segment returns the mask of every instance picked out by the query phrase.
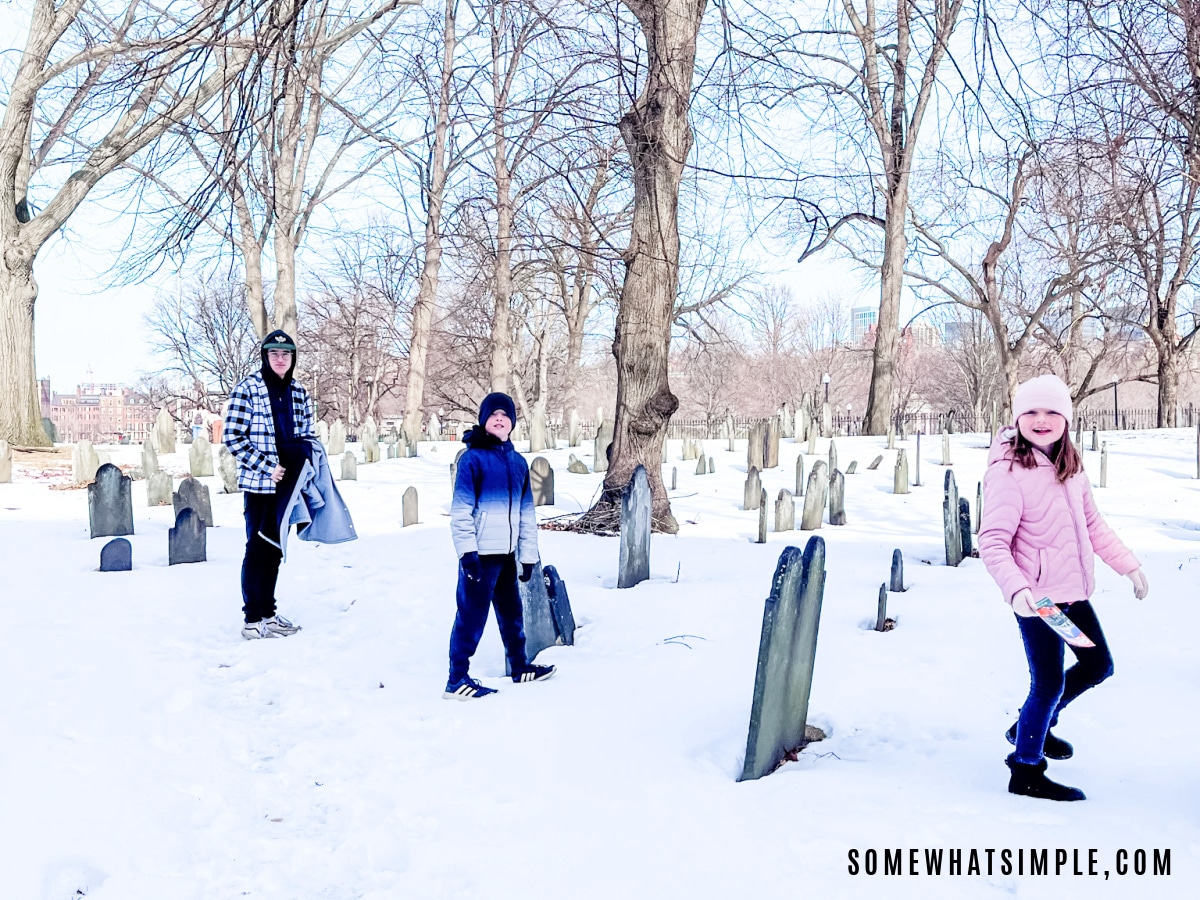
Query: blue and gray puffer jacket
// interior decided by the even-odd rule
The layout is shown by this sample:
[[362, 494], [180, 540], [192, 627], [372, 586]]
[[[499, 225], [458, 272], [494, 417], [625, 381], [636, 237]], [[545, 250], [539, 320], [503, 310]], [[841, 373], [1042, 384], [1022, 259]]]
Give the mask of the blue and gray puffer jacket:
[[517, 553], [517, 562], [534, 564], [539, 560], [536, 518], [527, 462], [514, 450], [511, 441], [501, 442], [477, 426], [462, 438], [468, 447], [459, 460], [451, 507], [451, 531], [456, 553], [460, 558], [467, 552], [475, 551], [482, 555]]

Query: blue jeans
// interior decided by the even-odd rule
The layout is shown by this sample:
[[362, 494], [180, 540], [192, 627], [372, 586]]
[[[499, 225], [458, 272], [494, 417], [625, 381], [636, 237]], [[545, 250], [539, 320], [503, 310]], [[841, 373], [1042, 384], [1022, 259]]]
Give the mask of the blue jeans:
[[1019, 716], [1015, 757], [1017, 763], [1038, 764], [1043, 756], [1043, 746], [1047, 732], [1057, 724], [1059, 714], [1068, 704], [1085, 691], [1099, 684], [1113, 673], [1113, 662], [1096, 614], [1088, 600], [1060, 605], [1063, 612], [1096, 646], [1092, 648], [1070, 648], [1078, 660], [1064, 675], [1064, 641], [1037, 617], [1016, 617], [1022, 636], [1031, 678], [1030, 691]]
[[511, 671], [518, 672], [527, 664], [523, 623], [523, 609], [518, 588], [515, 554], [479, 556], [483, 578], [479, 581], [469, 581], [459, 564], [457, 592], [457, 613], [451, 635], [449, 651], [449, 684], [458, 683], [468, 675], [470, 658], [476, 650], [486, 624], [489, 608], [493, 606]]

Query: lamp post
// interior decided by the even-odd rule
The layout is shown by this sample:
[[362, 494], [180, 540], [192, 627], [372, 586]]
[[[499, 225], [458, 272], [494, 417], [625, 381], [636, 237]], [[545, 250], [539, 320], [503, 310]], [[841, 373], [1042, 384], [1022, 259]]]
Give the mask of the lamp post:
[[829, 386], [831, 381], [831, 377], [829, 373], [824, 373], [822, 377], [822, 382], [824, 386], [824, 400], [827, 404], [829, 401]]
[[1118, 380], [1114, 380], [1112, 387], [1113, 388], [1114, 418], [1113, 430], [1117, 430], [1119, 426], [1118, 384]]

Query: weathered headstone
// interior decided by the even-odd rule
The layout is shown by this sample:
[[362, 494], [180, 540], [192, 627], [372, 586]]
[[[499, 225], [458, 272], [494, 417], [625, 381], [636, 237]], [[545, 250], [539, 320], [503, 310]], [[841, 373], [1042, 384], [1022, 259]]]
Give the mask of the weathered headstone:
[[147, 479], [160, 470], [153, 440], [148, 439], [143, 444], [141, 457], [142, 465], [141, 465], [143, 477]]
[[762, 471], [765, 464], [766, 422], [759, 422], [751, 426], [749, 430], [747, 450], [747, 469], [753, 468]]
[[[528, 582], [518, 582], [518, 590], [522, 605], [525, 642], [526, 662], [532, 663], [543, 649], [561, 643], [546, 582], [545, 571], [540, 562], [535, 564], [533, 575]], [[506, 659], [506, 674], [511, 674], [511, 661]]]
[[320, 420], [315, 423], [315, 430], [317, 438], [324, 447], [328, 450], [329, 444], [329, 426], [324, 420]]
[[639, 465], [634, 471], [630, 481], [622, 491], [620, 521], [620, 547], [618, 588], [629, 588], [649, 578], [650, 570], [649, 558], [652, 511], [652, 499], [648, 476], [643, 466]]
[[402, 527], [408, 527], [412, 525], [418, 524], [418, 494], [415, 486], [409, 486], [404, 492], [402, 496]]
[[707, 473], [707, 461], [701, 454], [698, 458], [696, 469], [694, 474], [699, 475], [703, 475]]
[[981, 526], [983, 503], [983, 497], [982, 482], [977, 482], [977, 500], [974, 513], [974, 533], [978, 534]]
[[945, 474], [943, 512], [946, 565], [951, 566], [958, 566], [962, 560], [962, 541], [960, 521], [959, 499], [953, 471], [949, 469]]
[[797, 456], [796, 467], [795, 496], [803, 496], [805, 487], [805, 458], [803, 452]]
[[845, 475], [856, 474], [857, 470], [857, 460], [852, 460], [845, 471]]
[[176, 523], [169, 531], [169, 565], [206, 562], [206, 529], [205, 524], [195, 510], [188, 506], [176, 512]]
[[[682, 438], [681, 460], [686, 461], [696, 458], [694, 442], [688, 437]], [[664, 451], [664, 458], [667, 456]]]
[[910, 492], [907, 458], [905, 449], [901, 448], [898, 452], [894, 470], [894, 494], [906, 494]]
[[794, 432], [794, 439], [798, 441], [806, 439], [811, 429], [811, 417], [808, 408], [802, 405], [798, 412], [797, 420]]
[[846, 524], [846, 517], [844, 505], [845, 483], [843, 473], [835, 469], [831, 473], [829, 492], [829, 522], [831, 526], [840, 526]]
[[132, 548], [130, 542], [125, 538], [116, 538], [108, 542], [101, 550], [99, 571], [103, 572], [118, 571], [132, 571]]
[[895, 449], [896, 429], [894, 420], [888, 422], [887, 441], [886, 449], [891, 450]]
[[372, 417], [368, 417], [360, 433], [360, 441], [364, 455], [364, 464], [378, 463], [380, 456], [377, 427]]
[[748, 472], [744, 490], [744, 500], [743, 509], [750, 510], [758, 508], [758, 504], [761, 488], [760, 474], [758, 469], [751, 467]]
[[778, 467], [779, 463], [780, 423], [778, 417], [773, 417], [766, 422], [764, 453], [764, 467], [769, 469]]
[[893, 552], [890, 575], [890, 590], [894, 592], [905, 592], [903, 569], [903, 556], [901, 550], [897, 548]]
[[550, 600], [550, 606], [557, 635], [557, 643], [564, 645], [574, 645], [575, 622], [566, 586], [554, 566], [545, 566], [542, 571], [544, 583]]
[[806, 452], [809, 456], [816, 456], [816, 443], [818, 430], [815, 422], [811, 423], [810, 424], [808, 432], [808, 444]]
[[1097, 426], [1093, 423], [1092, 434], [1092, 451], [1097, 452], [1100, 450], [1101, 446]]
[[73, 448], [72, 457], [73, 479], [75, 484], [86, 484], [94, 480], [97, 471], [101, 463], [91, 442], [85, 439], [77, 442]]
[[821, 527], [827, 499], [828, 481], [826, 474], [826, 463], [818, 459], [813, 465], [809, 476], [805, 498], [802, 510], [801, 530], [816, 530]]
[[913, 482], [915, 486], [922, 486], [920, 470], [921, 454], [921, 441], [922, 433], [918, 432], [916, 436], [915, 465], [914, 471], [915, 477]]
[[157, 471], [147, 479], [147, 500], [148, 506], [153, 507], [172, 505], [173, 483], [171, 474], [161, 471]]
[[385, 458], [389, 460], [399, 458], [399, 448], [396, 441], [392, 441], [386, 444]]
[[530, 465], [530, 484], [535, 506], [553, 506], [555, 502], [554, 472], [549, 462], [543, 457], [539, 456], [534, 459]]
[[832, 425], [832, 412], [831, 405], [826, 401], [822, 406], [822, 422], [821, 429], [822, 437], [829, 438], [833, 436]]
[[173, 454], [176, 450], [176, 441], [175, 422], [169, 411], [164, 407], [159, 410], [154, 425], [152, 435], [158, 454]]
[[775, 506], [775, 532], [784, 532], [794, 530], [795, 526], [795, 501], [792, 493], [785, 489], [780, 489]]
[[707, 462], [707, 470], [708, 474], [715, 474], [715, 465], [713, 457], [709, 456]]
[[348, 451], [342, 455], [341, 476], [341, 480], [357, 480], [357, 462], [356, 458], [352, 452]]
[[[436, 413], [432, 413], [426, 425], [426, 432], [427, 438], [431, 441], [437, 441], [441, 440], [442, 434], [442, 428], [441, 423]], [[512, 423], [515, 432], [519, 422]]]
[[410, 458], [414, 458], [417, 454], [417, 445], [408, 443], [407, 439], [402, 433], [395, 442], [396, 448], [397, 458], [403, 459]]
[[881, 584], [878, 596], [877, 609], [877, 616], [874, 630], [878, 632], [884, 632], [886, 629], [886, 617], [887, 597], [888, 593], [886, 584]]
[[134, 534], [134, 527], [132, 509], [132, 479], [122, 474], [119, 468], [110, 463], [100, 466], [96, 473], [95, 481], [87, 487], [90, 537], [118, 536]]
[[952, 465], [950, 450], [950, 440], [948, 431], [943, 431], [942, 438], [942, 465], [947, 466]]
[[828, 459], [828, 463], [829, 471], [832, 472], [838, 470], [838, 456], [835, 443], [832, 439], [829, 444]]
[[184, 508], [190, 508], [195, 511], [204, 526], [212, 526], [213, 520], [209, 488], [202, 483], [191, 477], [185, 477], [180, 483], [178, 490], [172, 495], [173, 510], [177, 518]]
[[588, 467], [573, 454], [570, 454], [567, 472], [574, 474], [590, 474]]
[[337, 418], [334, 422], [330, 429], [329, 442], [327, 449], [328, 456], [335, 457], [342, 455], [345, 451], [346, 428], [344, 423], [341, 418]]
[[963, 559], [973, 556], [973, 545], [972, 541], [970, 504], [967, 498], [961, 497], [959, 499], [961, 550]]
[[758, 508], [759, 514], [757, 538], [757, 543], [766, 543], [768, 531], [768, 504], [766, 490], [761, 488]]
[[794, 438], [794, 419], [785, 403], [779, 410], [778, 416], [780, 435], [783, 439], [790, 439]]
[[868, 470], [876, 470], [883, 461], [883, 455], [877, 455], [877, 456], [868, 467]]
[[770, 594], [765, 604], [746, 751], [740, 781], [756, 779], [772, 772], [786, 756], [801, 749], [806, 741], [806, 722], [815, 656], [825, 577], [825, 549], [823, 540], [813, 536], [802, 553], [797, 547], [785, 547], [776, 569]]
[[673, 466], [671, 470], [671, 491], [677, 490], [677, 467]]
[[1107, 487], [1108, 459], [1107, 443], [1106, 441], [1101, 444], [1100, 486], [1102, 488]]
[[189, 469], [192, 477], [208, 477], [214, 474], [211, 445], [202, 431], [193, 441], [189, 449]]
[[12, 451], [9, 442], [5, 440], [0, 440], [0, 483], [10, 483], [12, 478]]
[[238, 468], [236, 460], [228, 448], [223, 444], [218, 447], [218, 469], [221, 479], [224, 493], [231, 494], [240, 492], [238, 480]]
[[575, 408], [569, 411], [568, 420], [568, 430], [569, 446], [573, 448], [581, 445], [582, 441], [582, 430], [578, 411]]
[[609, 463], [608, 454], [614, 438], [614, 424], [607, 420], [601, 422], [594, 440], [594, 454], [593, 469], [595, 473], [607, 472]]

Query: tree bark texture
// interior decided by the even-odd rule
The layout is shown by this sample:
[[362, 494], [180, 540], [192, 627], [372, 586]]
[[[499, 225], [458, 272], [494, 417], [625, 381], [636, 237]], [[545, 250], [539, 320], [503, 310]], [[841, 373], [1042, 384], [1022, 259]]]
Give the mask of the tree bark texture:
[[3, 266], [0, 266], [0, 385], [5, 386], [6, 397], [0, 404], [0, 438], [18, 446], [48, 447], [52, 443], [42, 427], [40, 403], [36, 374], [34, 344], [34, 307], [37, 296], [37, 286], [32, 269], [32, 253], [18, 241], [4, 241]]

